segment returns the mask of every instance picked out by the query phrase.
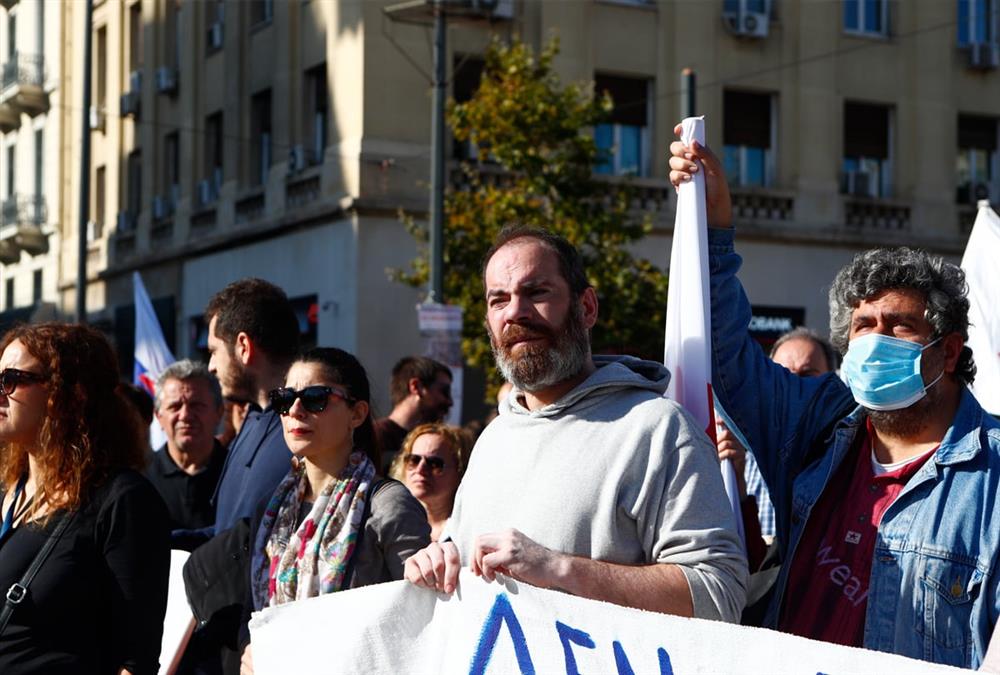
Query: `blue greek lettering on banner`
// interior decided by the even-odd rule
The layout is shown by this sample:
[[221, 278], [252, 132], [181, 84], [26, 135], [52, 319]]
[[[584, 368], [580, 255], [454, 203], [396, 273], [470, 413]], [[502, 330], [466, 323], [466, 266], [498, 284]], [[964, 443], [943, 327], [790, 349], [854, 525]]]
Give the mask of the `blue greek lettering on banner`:
[[616, 666], [618, 675], [634, 675], [634, 671], [631, 666], [626, 654], [620, 642], [616, 640], [613, 643], [613, 648]]
[[535, 670], [528, 650], [524, 633], [511, 605], [506, 593], [499, 593], [484, 623], [480, 638], [470, 668], [470, 675], [483, 675], [490, 660], [499, 635], [502, 624], [506, 624], [512, 640], [515, 654], [521, 675], [535, 675]]
[[571, 627], [556, 620], [556, 627], [563, 649], [565, 661], [566, 675], [580, 675], [577, 666], [572, 646], [574, 644], [590, 649], [594, 649], [596, 645], [588, 633]]

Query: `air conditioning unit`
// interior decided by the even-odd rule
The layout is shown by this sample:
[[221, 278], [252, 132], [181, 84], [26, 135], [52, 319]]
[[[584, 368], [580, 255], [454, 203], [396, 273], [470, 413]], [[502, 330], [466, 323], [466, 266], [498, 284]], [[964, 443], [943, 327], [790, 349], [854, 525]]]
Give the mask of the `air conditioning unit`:
[[769, 14], [761, 12], [740, 11], [738, 12], [728, 12], [723, 15], [724, 23], [731, 33], [740, 37], [757, 38], [767, 38], [769, 27]]
[[106, 113], [103, 107], [91, 106], [89, 110], [89, 125], [91, 130], [98, 130], [103, 132], [105, 129], [106, 117]]
[[473, 10], [492, 19], [512, 19], [514, 12], [514, 0], [471, 0], [471, 6]]
[[126, 234], [134, 232], [136, 227], [136, 219], [135, 214], [129, 211], [122, 211], [118, 213], [117, 220], [117, 232], [120, 234]]
[[969, 46], [969, 64], [970, 68], [981, 70], [988, 70], [1000, 67], [1000, 43], [986, 42], [974, 43]]
[[140, 106], [141, 100], [139, 92], [135, 91], [129, 91], [121, 96], [120, 101], [120, 117], [126, 117], [130, 116], [138, 118], [140, 111]]
[[862, 171], [849, 171], [844, 173], [844, 192], [852, 196], [869, 197], [875, 197], [877, 194], [876, 186], [872, 174]]
[[216, 21], [210, 25], [207, 35], [207, 41], [209, 49], [215, 50], [223, 48], [223, 23], [220, 21]]
[[142, 70], [135, 70], [130, 73], [129, 82], [129, 91], [137, 94], [141, 93], [142, 87]]
[[200, 205], [208, 205], [217, 201], [219, 192], [214, 180], [210, 179], [204, 179], [198, 182], [198, 194]]
[[171, 67], [163, 66], [156, 69], [156, 87], [158, 93], [172, 95], [176, 93], [178, 88], [178, 73], [177, 69]]
[[152, 214], [153, 220], [158, 221], [168, 218], [174, 214], [174, 203], [172, 197], [168, 196], [157, 196], [153, 198], [152, 209]]
[[307, 156], [307, 151], [303, 145], [298, 144], [291, 147], [289, 153], [287, 173], [290, 175], [297, 173], [305, 169], [308, 165]]

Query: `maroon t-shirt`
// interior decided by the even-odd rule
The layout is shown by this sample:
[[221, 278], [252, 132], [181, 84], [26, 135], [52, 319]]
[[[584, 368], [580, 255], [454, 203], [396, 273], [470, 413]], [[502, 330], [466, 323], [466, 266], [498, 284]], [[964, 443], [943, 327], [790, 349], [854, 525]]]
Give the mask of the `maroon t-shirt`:
[[872, 466], [871, 425], [851, 457], [846, 458], [814, 507], [793, 559], [785, 596], [780, 630], [805, 637], [848, 646], [862, 646], [870, 576], [878, 527], [883, 515], [911, 478], [937, 449], [932, 450], [916, 460], [895, 470], [876, 476]]

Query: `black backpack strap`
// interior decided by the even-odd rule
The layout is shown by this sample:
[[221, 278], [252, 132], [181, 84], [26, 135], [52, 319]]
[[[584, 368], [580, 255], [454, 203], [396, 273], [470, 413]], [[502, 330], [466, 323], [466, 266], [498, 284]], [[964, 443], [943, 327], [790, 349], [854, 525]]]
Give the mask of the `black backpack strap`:
[[369, 497], [365, 503], [359, 528], [354, 551], [349, 560], [341, 590], [345, 590], [349, 589], [354, 575], [355, 565], [361, 546], [363, 540], [367, 522], [371, 514], [372, 503], [376, 494], [389, 480], [385, 478], [375, 478], [372, 483]]
[[4, 607], [0, 611], [0, 634], [2, 634], [10, 620], [15, 609], [26, 597], [29, 586], [75, 516], [75, 512], [69, 512], [62, 517], [54, 530], [45, 543], [20, 581], [15, 583], [7, 590]]

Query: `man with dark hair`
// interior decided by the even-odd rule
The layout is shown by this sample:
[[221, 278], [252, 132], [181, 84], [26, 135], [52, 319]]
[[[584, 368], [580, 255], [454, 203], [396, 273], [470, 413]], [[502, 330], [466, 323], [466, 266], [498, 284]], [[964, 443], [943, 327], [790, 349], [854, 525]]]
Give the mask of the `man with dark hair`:
[[451, 387], [452, 383], [452, 373], [446, 365], [427, 357], [407, 356], [399, 360], [392, 369], [390, 388], [393, 409], [389, 415], [374, 422], [378, 447], [382, 452], [383, 467], [387, 470], [393, 459], [399, 451], [406, 436], [412, 429], [421, 424], [441, 422], [446, 416], [452, 405]]
[[251, 406], [239, 433], [233, 441], [215, 496], [216, 518], [214, 530], [217, 534], [231, 527], [240, 519], [250, 517], [258, 502], [270, 495], [287, 472], [291, 455], [284, 441], [279, 417], [269, 406], [268, 391], [283, 385], [285, 372], [299, 349], [299, 331], [297, 318], [283, 290], [265, 280], [250, 278], [231, 283], [210, 299], [205, 312], [208, 328], [209, 370], [218, 378], [225, 398], [248, 402]]
[[782, 564], [764, 622], [768, 626], [815, 639], [883, 651], [965, 668], [979, 667], [1000, 611], [1000, 503], [996, 499], [1000, 477], [1000, 425], [987, 415], [966, 386], [976, 373], [967, 341], [969, 304], [963, 270], [925, 252], [904, 247], [863, 251], [838, 273], [830, 291], [831, 343], [845, 355], [842, 370], [846, 384], [833, 374], [802, 379], [770, 361], [749, 336], [750, 305], [736, 276], [741, 260], [734, 250], [730, 197], [720, 161], [705, 147], [673, 143], [670, 179], [676, 186], [704, 170], [707, 184], [715, 394], [750, 441], [774, 502]]
[[[223, 401], [219, 383], [204, 364], [185, 359], [171, 364], [160, 373], [156, 384], [155, 413], [167, 439], [165, 445], [157, 451], [144, 473], [166, 502], [173, 531], [213, 526], [216, 511], [211, 503], [225, 460], [226, 450], [212, 435], [221, 418]], [[200, 542], [190, 541], [180, 533], [174, 533], [172, 547], [190, 550]]]
[[628, 357], [591, 356], [589, 332], [598, 319], [598, 298], [586, 278], [578, 251], [564, 239], [538, 229], [518, 228], [503, 231], [484, 262], [488, 331], [498, 368], [514, 388], [477, 442], [441, 542], [432, 544], [407, 560], [405, 577], [413, 583], [452, 593], [463, 563], [490, 581], [499, 572], [531, 584], [617, 604], [682, 615], [735, 621], [743, 607], [747, 568], [712, 443], [686, 411], [663, 395], [670, 377], [663, 365]]

